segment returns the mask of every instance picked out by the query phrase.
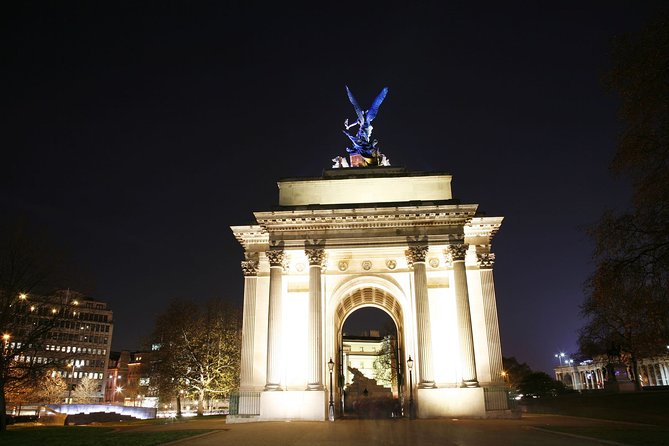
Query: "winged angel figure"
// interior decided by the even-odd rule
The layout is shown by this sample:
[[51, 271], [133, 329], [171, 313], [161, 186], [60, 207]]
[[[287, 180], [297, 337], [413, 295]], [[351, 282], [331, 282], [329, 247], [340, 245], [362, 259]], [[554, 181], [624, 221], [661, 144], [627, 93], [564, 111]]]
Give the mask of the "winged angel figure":
[[[371, 140], [371, 136], [373, 128], [371, 124], [378, 112], [380, 106], [388, 92], [388, 88], [383, 88], [374, 101], [368, 110], [363, 110], [360, 106], [348, 87], [346, 86], [348, 97], [356, 112], [357, 119], [354, 123], [350, 124], [347, 118], [344, 123], [345, 129], [343, 131], [352, 142], [352, 147], [345, 149], [352, 155], [359, 155], [364, 158], [364, 165], [390, 165], [385, 156], [380, 153], [377, 147], [378, 140]], [[356, 125], [359, 127], [355, 136], [347, 131]]]

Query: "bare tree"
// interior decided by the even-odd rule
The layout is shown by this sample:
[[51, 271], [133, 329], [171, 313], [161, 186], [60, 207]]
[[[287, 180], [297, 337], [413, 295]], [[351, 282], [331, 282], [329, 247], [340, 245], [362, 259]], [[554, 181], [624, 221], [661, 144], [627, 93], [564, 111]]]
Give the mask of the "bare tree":
[[198, 416], [203, 414], [205, 400], [212, 397], [226, 395], [237, 387], [239, 374], [240, 348], [241, 343], [239, 310], [223, 301], [210, 301], [204, 307], [200, 307], [191, 302], [181, 301], [174, 301], [162, 315], [158, 318], [154, 332], [154, 342], [160, 344], [157, 365], [158, 387], [164, 391], [179, 398], [182, 392], [194, 395], [198, 402]]
[[93, 403], [98, 401], [98, 394], [101, 383], [97, 380], [84, 376], [76, 387], [72, 393], [72, 398], [75, 403], [84, 404], [88, 404]]
[[[47, 240], [29, 231], [26, 225], [19, 224], [8, 227], [0, 228], [0, 297], [0, 341], [0, 432], [6, 430], [6, 392], [19, 392], [21, 387], [35, 385], [53, 365], [37, 361], [44, 349], [44, 343], [51, 331], [69, 310], [62, 294], [43, 292], [55, 289], [60, 285], [55, 279], [65, 277], [62, 268], [63, 258], [53, 250]], [[43, 297], [33, 299], [33, 292], [39, 292]]]
[[587, 321], [580, 335], [581, 351], [590, 355], [607, 353], [615, 355], [632, 367], [636, 384], [640, 387], [636, 360], [666, 351], [665, 347], [669, 341], [669, 299], [667, 293], [669, 286], [669, 183], [666, 179], [669, 175], [669, 64], [669, 14], [659, 14], [642, 32], [618, 37], [614, 51], [613, 67], [608, 77], [608, 84], [619, 94], [621, 101], [620, 113], [624, 126], [612, 166], [615, 173], [624, 175], [631, 180], [633, 192], [631, 206], [623, 213], [607, 212], [589, 232], [595, 243], [594, 259], [597, 266], [586, 285], [587, 297], [581, 309]]

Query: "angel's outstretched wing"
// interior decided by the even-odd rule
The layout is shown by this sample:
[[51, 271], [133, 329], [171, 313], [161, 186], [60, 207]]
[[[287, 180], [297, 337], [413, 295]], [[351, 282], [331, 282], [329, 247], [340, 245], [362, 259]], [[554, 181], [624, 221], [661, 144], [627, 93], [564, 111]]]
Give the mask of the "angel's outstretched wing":
[[385, 98], [388, 92], [388, 88], [385, 86], [377, 96], [367, 113], [367, 119], [369, 123], [376, 117], [379, 108], [381, 104]]
[[360, 122], [364, 122], [364, 116], [362, 108], [361, 108], [356, 100], [348, 87], [349, 86], [346, 86], [346, 90], [350, 101], [354, 108]]

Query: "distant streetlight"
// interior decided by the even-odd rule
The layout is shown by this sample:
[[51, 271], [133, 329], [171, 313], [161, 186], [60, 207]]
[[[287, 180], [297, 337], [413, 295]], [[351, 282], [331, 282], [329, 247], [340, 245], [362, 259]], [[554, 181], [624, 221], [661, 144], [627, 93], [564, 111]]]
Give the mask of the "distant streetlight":
[[[562, 361], [565, 356], [565, 353], [561, 352], [559, 354], [555, 354], [554, 357], [559, 359], [560, 366], [563, 366]], [[566, 362], [565, 363], [566, 365]]]
[[71, 395], [73, 388], [74, 384], [74, 380], [75, 370], [77, 366], [76, 364], [76, 360], [73, 360], [71, 364], [68, 365], [72, 368], [71, 372], [70, 385], [69, 384], [68, 400], [71, 405], [72, 403]]
[[8, 348], [8, 344], [11, 337], [10, 334], [6, 333], [2, 336], [4, 347], [5, 354], [7, 352]]
[[334, 363], [331, 357], [328, 363], [327, 363], [329, 371], [330, 382], [329, 413], [329, 421], [334, 421], [334, 410], [333, 387], [333, 375]]
[[410, 394], [409, 405], [409, 419], [413, 419], [413, 390], [412, 375], [413, 361], [410, 355], [407, 361], [407, 365], [409, 373], [409, 390]]
[[121, 386], [116, 386], [113, 393], [112, 399], [112, 403], [115, 403], [116, 399], [116, 394], [120, 394], [123, 390], [123, 387]]

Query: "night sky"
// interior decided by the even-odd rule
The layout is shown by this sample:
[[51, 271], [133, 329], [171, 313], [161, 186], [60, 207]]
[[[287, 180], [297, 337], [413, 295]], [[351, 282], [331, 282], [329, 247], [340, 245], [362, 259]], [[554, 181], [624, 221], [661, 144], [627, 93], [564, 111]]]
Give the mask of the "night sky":
[[503, 351], [536, 369], [551, 371], [557, 351], [575, 352], [584, 282], [591, 270], [592, 245], [583, 231], [607, 209], [624, 207], [630, 194], [624, 180], [612, 177], [608, 170], [619, 130], [616, 96], [604, 88], [601, 80], [610, 65], [611, 38], [638, 29], [660, 9], [662, 2], [495, 2], [493, 7], [399, 2], [333, 2], [302, 7], [218, 1], [213, 3], [185, 2], [172, 8], [163, 3], [88, 2], [83, 4], [14, 2], [14, 10], [2, 13], [2, 147], [0, 185], [0, 211], [5, 218], [19, 215], [46, 229], [67, 249], [82, 272], [81, 291], [109, 303], [115, 314], [114, 349], [140, 349], [154, 319], [172, 298], [208, 299], [219, 297], [242, 303], [241, 251], [228, 226], [253, 223], [252, 211], [272, 209], [278, 202], [277, 178], [320, 175], [333, 157], [344, 154], [348, 141], [341, 131], [344, 119], [355, 117], [343, 85], [348, 85], [365, 108], [384, 85], [391, 89], [374, 124], [374, 135], [393, 165], [421, 171], [444, 171], [453, 174], [453, 196], [493, 216], [506, 217], [494, 242], [496, 287]]

